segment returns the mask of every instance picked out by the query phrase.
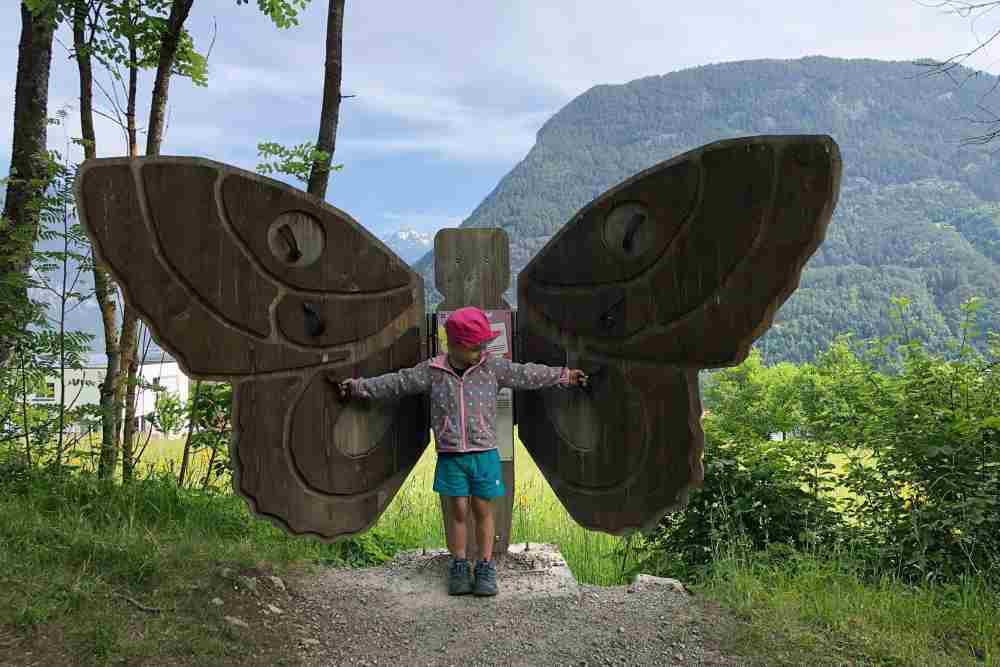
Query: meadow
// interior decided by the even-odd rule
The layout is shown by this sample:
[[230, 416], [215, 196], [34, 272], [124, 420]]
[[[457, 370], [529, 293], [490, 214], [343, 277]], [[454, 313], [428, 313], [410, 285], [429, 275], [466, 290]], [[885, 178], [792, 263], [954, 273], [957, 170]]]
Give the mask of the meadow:
[[[515, 487], [511, 542], [556, 543], [578, 581], [599, 585], [611, 585], [624, 582], [629, 569], [635, 564], [635, 547], [638, 538], [620, 538], [583, 529], [573, 521], [515, 433]], [[373, 528], [374, 531], [393, 543], [409, 548], [444, 548], [446, 544], [439, 498], [432, 490], [436, 453], [432, 442], [427, 448], [402, 487]], [[143, 466], [147, 473], [151, 470], [175, 472], [179, 466], [183, 442], [175, 439], [151, 438], [143, 459]], [[207, 458], [204, 453], [192, 460], [193, 480], [202, 479]], [[217, 482], [216, 487], [228, 487], [229, 481]]]
[[[54, 475], [41, 468], [0, 463], [0, 655], [7, 637], [56, 637], [80, 664], [123, 664], [163, 656], [199, 656], [199, 664], [226, 664], [237, 655], [250, 660], [256, 651], [211, 614], [204, 600], [225, 593], [227, 583], [213, 574], [224, 568], [262, 568], [279, 574], [325, 567], [361, 567], [377, 565], [404, 549], [444, 546], [438, 498], [431, 490], [435, 454], [430, 447], [372, 531], [337, 545], [291, 537], [268, 523], [251, 517], [244, 501], [223, 489], [200, 490], [204, 461], [195, 460], [194, 488], [178, 489], [173, 475], [181, 445], [176, 441], [151, 440], [139, 479], [129, 485], [103, 483], [87, 475]], [[1000, 602], [995, 591], [974, 578], [950, 585], [912, 585], [887, 576], [872, 580], [856, 569], [854, 554], [798, 551], [779, 544], [758, 553], [730, 533], [715, 546], [710, 565], [697, 580], [684, 579], [697, 598], [721, 604], [711, 634], [721, 635], [725, 650], [760, 665], [995, 665], [1000, 654]], [[622, 539], [583, 530], [572, 521], [521, 444], [517, 442], [513, 541], [556, 543], [579, 581], [605, 585], [622, 583], [644, 545], [644, 538]], [[122, 596], [174, 612], [142, 616], [139, 635], [134, 614], [122, 614]]]

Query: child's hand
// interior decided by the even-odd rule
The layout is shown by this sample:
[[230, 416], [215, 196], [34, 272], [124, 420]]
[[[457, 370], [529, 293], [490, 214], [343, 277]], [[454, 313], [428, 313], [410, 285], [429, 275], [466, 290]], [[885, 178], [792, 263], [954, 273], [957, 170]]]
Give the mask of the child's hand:
[[571, 386], [579, 386], [586, 387], [588, 383], [588, 378], [584, 371], [577, 369], [568, 369], [569, 382]]
[[338, 398], [343, 401], [349, 400], [351, 397], [351, 384], [349, 380], [340, 381], [328, 375], [324, 377], [334, 388], [337, 393]]

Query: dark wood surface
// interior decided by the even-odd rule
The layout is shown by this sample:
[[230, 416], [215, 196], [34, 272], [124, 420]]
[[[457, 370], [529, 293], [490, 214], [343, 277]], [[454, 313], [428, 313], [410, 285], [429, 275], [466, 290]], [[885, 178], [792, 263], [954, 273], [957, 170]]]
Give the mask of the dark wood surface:
[[[377, 292], [408, 286], [412, 283], [412, 273], [404, 263], [359, 224], [344, 212], [323, 203], [302, 192], [289, 187], [277, 189], [269, 185], [275, 182], [264, 178], [249, 179], [233, 174], [224, 177], [220, 189], [222, 203], [235, 234], [260, 261], [265, 271], [289, 286], [313, 292]], [[289, 261], [287, 253], [274, 251], [281, 236], [278, 229], [294, 220], [292, 214], [309, 219], [320, 229], [315, 239], [337, 258], [336, 262], [329, 261], [330, 254], [311, 262], [306, 261], [313, 254], [304, 252], [299, 260]]]
[[[234, 381], [234, 486], [258, 514], [294, 533], [333, 539], [366, 531], [388, 505], [429, 440], [426, 397], [415, 397], [388, 404], [337, 403], [328, 380], [374, 375], [417, 364], [427, 356], [422, 279], [347, 214], [279, 182], [206, 159], [167, 158], [89, 160], [81, 168], [75, 185], [80, 216], [96, 250], [157, 339], [193, 378]], [[838, 195], [841, 166], [837, 145], [826, 136], [765, 136], [717, 142], [654, 166], [609, 191], [580, 211], [520, 273], [516, 359], [582, 368], [591, 375], [591, 390], [515, 392], [520, 437], [573, 518], [588, 528], [618, 534], [653, 527], [664, 512], [683, 506], [689, 489], [703, 480], [698, 369], [739, 364], [797, 286], [802, 267], [823, 239]], [[435, 239], [435, 277], [445, 311], [472, 304], [484, 309], [508, 309], [502, 295], [510, 282], [508, 238], [501, 229], [441, 230]], [[514, 486], [513, 461], [502, 463], [507, 496], [496, 501], [496, 554], [504, 553], [509, 542]], [[477, 556], [474, 521], [470, 521], [470, 558]]]
[[518, 331], [522, 360], [581, 367], [592, 376], [592, 390], [581, 394], [544, 390], [540, 402], [534, 395], [516, 395], [520, 437], [574, 519], [586, 527], [615, 534], [652, 528], [666, 511], [684, 506], [689, 489], [703, 481], [701, 410], [697, 370], [742, 363], [754, 341], [768, 329], [778, 308], [796, 288], [802, 268], [823, 239], [838, 196], [841, 162], [836, 142], [825, 136], [765, 136], [715, 142], [653, 167], [613, 188], [580, 211], [518, 275]]
[[435, 236], [434, 244], [435, 286], [445, 300], [438, 306], [438, 310], [455, 310], [461, 307], [474, 306], [484, 309], [510, 309], [509, 305], [503, 297], [503, 293], [510, 285], [510, 268], [509, 239], [505, 230], [492, 228], [488, 229], [441, 229]]
[[418, 364], [427, 356], [422, 279], [348, 215], [282, 183], [209, 160], [163, 157], [138, 159], [101, 159], [86, 161], [77, 176], [76, 193], [81, 219], [102, 259], [163, 348], [171, 353], [190, 377], [234, 382], [233, 437], [234, 486], [258, 514], [291, 532], [330, 540], [362, 532], [371, 526], [391, 500], [430, 439], [425, 398], [415, 397], [369, 409], [337, 402], [329, 380], [383, 373]]
[[[435, 286], [445, 299], [438, 307], [438, 311], [452, 311], [465, 306], [474, 306], [484, 310], [510, 309], [502, 293], [509, 287], [510, 275], [509, 252], [509, 239], [504, 229], [486, 229], [442, 229], [435, 235]], [[514, 460], [500, 462], [506, 494], [493, 501], [495, 528], [493, 551], [495, 558], [506, 554], [510, 541], [514, 494]], [[474, 560], [481, 554], [476, 533], [476, 522], [470, 508], [467, 530], [467, 557]], [[447, 522], [451, 514], [448, 505], [442, 500], [442, 511]]]

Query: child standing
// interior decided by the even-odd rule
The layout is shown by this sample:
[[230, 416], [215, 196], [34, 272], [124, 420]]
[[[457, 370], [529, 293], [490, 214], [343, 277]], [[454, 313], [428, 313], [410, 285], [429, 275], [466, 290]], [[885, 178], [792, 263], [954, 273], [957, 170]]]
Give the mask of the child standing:
[[[433, 487], [450, 506], [450, 525], [446, 525], [451, 557], [448, 576], [449, 594], [497, 595], [496, 568], [492, 553], [494, 526], [492, 499], [505, 494], [496, 435], [496, 401], [498, 390], [507, 387], [518, 390], [585, 385], [587, 378], [583, 371], [532, 363], [522, 364], [489, 355], [485, 345], [499, 334], [492, 332], [485, 314], [479, 308], [467, 307], [454, 311], [445, 323], [449, 351], [413, 367], [371, 378], [345, 380], [337, 385], [341, 398], [392, 399], [411, 394], [429, 393], [431, 426], [434, 432], [438, 457]], [[474, 582], [470, 581], [469, 563], [466, 558], [467, 520], [470, 505], [476, 521], [478, 543], [483, 551], [474, 569]]]

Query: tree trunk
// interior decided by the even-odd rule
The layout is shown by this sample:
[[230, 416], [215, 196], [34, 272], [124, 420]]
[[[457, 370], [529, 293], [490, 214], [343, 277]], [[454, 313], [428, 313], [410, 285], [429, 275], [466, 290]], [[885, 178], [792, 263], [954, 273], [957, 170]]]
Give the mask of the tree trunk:
[[[166, 30], [160, 45], [157, 71], [153, 87], [148, 130], [146, 156], [154, 156], [159, 154], [162, 137], [170, 80], [182, 31], [194, 0], [173, 0]], [[134, 435], [134, 400], [126, 400], [127, 393], [134, 397], [134, 389], [138, 373], [138, 315], [123, 298], [123, 321], [117, 356], [119, 364], [115, 378], [115, 415], [120, 417], [123, 402], [126, 414], [120, 431], [116, 427], [115, 434], [121, 433], [121, 446], [131, 448]], [[130, 66], [128, 119], [129, 151], [131, 157], [137, 157], [138, 152], [134, 118], [137, 77], [135, 73], [134, 43], [130, 43]], [[117, 462], [118, 447], [107, 453], [102, 448], [101, 465], [102, 476], [110, 477]]]
[[40, 215], [30, 201], [41, 195], [48, 180], [47, 158], [47, 108], [51, 55], [55, 23], [53, 17], [46, 13], [33, 14], [22, 1], [21, 6], [22, 23], [16, 76], [11, 170], [14, 177], [8, 181], [3, 216], [9, 224], [0, 227], [0, 300], [6, 312], [2, 316], [6, 322], [0, 323], [0, 364], [5, 363], [10, 355], [13, 338], [25, 324], [16, 320], [29, 306], [26, 280], [33, 246], [38, 233]]
[[182, 457], [181, 467], [178, 478], [178, 486], [183, 487], [190, 463], [191, 445], [192, 435], [196, 428], [197, 416], [197, 401], [199, 396], [201, 385], [201, 381], [196, 381], [194, 388], [189, 414], [188, 427]]
[[137, 430], [136, 426], [136, 395], [138, 387], [139, 368], [140, 364], [137, 354], [132, 354], [127, 367], [127, 381], [125, 395], [125, 408], [121, 446], [122, 456], [122, 483], [131, 481], [135, 464], [135, 439]]
[[136, 119], [136, 102], [138, 94], [138, 58], [135, 34], [135, 25], [136, 17], [129, 12], [128, 19], [131, 24], [128, 37], [129, 57], [129, 81], [126, 114], [128, 145], [128, 154], [130, 158], [138, 158], [138, 149]]
[[27, 381], [27, 375], [24, 368], [24, 352], [22, 348], [17, 354], [20, 364], [20, 375], [22, 383], [21, 400], [22, 418], [25, 446], [26, 462], [29, 467], [33, 465], [32, 456], [30, 431], [28, 413], [28, 403], [27, 398], [28, 394]]
[[148, 343], [144, 348], [140, 359], [137, 353], [132, 355], [128, 365], [127, 384], [125, 396], [125, 411], [122, 441], [122, 478], [124, 483], [132, 480], [136, 462], [136, 439], [138, 432], [137, 428], [138, 422], [136, 414], [136, 395], [140, 388], [139, 383], [142, 379], [138, 369], [145, 364], [148, 347]]
[[[100, 384], [101, 442], [102, 461], [114, 459], [112, 453], [118, 450], [117, 438], [120, 409], [116, 410], [115, 389], [120, 373], [117, 320], [117, 306], [115, 300], [115, 285], [105, 268], [95, 258], [93, 268], [95, 295], [101, 314], [105, 342], [106, 370], [104, 378]], [[80, 125], [85, 159], [93, 159], [97, 157], [93, 105], [93, 72], [90, 48], [92, 39], [87, 38], [89, 4], [81, 1], [74, 8], [73, 28], [75, 57], [78, 65], [80, 88]]]
[[[123, 311], [123, 319], [118, 358], [119, 370], [114, 389], [116, 442], [124, 446], [125, 437], [132, 431], [128, 422], [129, 405], [127, 395], [130, 387], [134, 387], [135, 375], [133, 365], [138, 355], [138, 315], [125, 301]], [[105, 478], [113, 476], [121, 447], [116, 446], [106, 461], [102, 450], [100, 477]], [[127, 413], [122, 420], [123, 409]]]
[[74, 9], [73, 28], [75, 58], [78, 66], [80, 89], [80, 117], [84, 154], [85, 159], [92, 159], [96, 157], [96, 137], [94, 127], [93, 100], [93, 78], [92, 61], [89, 42], [86, 35], [89, 4], [81, 1], [77, 3]]
[[110, 477], [115, 465], [118, 448], [118, 427], [121, 410], [121, 405], [117, 398], [117, 388], [121, 374], [120, 355], [116, 325], [116, 305], [113, 297], [114, 286], [104, 269], [94, 264], [95, 289], [100, 306], [105, 334], [106, 374], [100, 385], [101, 437], [101, 452], [98, 473], [101, 478]]
[[202, 490], [207, 490], [208, 487], [211, 480], [213, 470], [218, 454], [218, 445], [212, 447], [212, 451], [206, 472], [202, 482]]
[[[124, 308], [120, 355], [120, 373], [124, 375], [123, 382], [124, 391], [123, 396], [124, 417], [122, 423], [120, 447], [122, 458], [122, 482], [129, 482], [132, 476], [134, 451], [137, 379], [139, 367], [138, 350], [139, 338], [138, 334], [139, 326], [138, 315], [126, 301]], [[126, 126], [129, 158], [135, 159], [139, 157], [136, 117], [136, 108], [138, 93], [138, 56], [136, 42], [134, 35], [136, 16], [129, 13], [127, 18], [131, 25], [128, 41], [129, 57], [129, 80], [126, 107]]]
[[313, 163], [308, 182], [308, 192], [321, 199], [325, 199], [335, 145], [341, 99], [342, 63], [342, 41], [345, 0], [329, 0], [326, 47], [325, 79], [319, 131], [316, 149], [326, 152], [328, 156], [325, 160]]
[[168, 98], [169, 84], [184, 23], [189, 15], [194, 0], [173, 0], [168, 20], [168, 26], [161, 43], [157, 70], [153, 87], [149, 127], [148, 125], [146, 156], [159, 155], [163, 136], [166, 106]]

